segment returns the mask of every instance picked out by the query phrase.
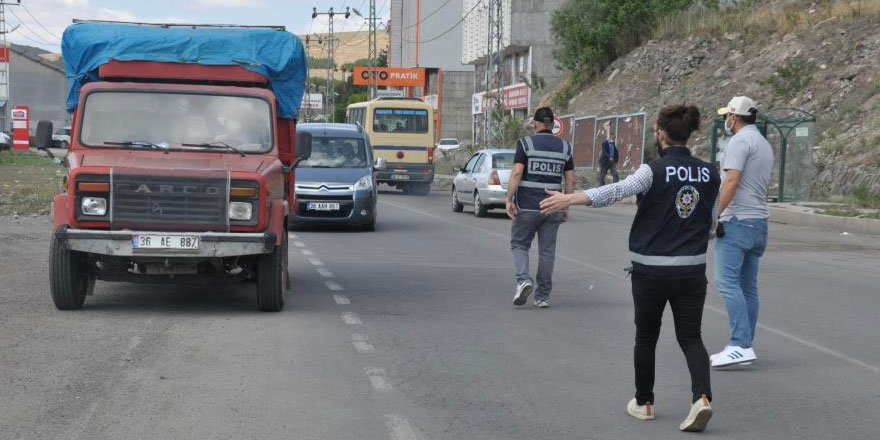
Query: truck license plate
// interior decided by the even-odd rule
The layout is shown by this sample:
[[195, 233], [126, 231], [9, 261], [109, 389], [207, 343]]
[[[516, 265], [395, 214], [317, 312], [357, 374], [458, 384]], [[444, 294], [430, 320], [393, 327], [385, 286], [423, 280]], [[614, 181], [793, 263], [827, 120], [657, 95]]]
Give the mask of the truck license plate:
[[340, 203], [313, 202], [309, 202], [307, 206], [307, 210], [320, 211], [340, 211]]
[[405, 174], [394, 174], [391, 176], [392, 180], [409, 180], [410, 178], [410, 176]]
[[146, 234], [142, 235], [132, 235], [132, 249], [168, 249], [191, 250], [199, 250], [199, 237], [186, 235], [169, 235]]

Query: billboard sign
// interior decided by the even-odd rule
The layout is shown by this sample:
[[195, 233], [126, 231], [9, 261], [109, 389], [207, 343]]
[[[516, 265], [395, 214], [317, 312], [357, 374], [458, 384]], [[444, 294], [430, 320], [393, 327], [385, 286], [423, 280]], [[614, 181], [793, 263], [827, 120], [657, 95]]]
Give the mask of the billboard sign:
[[323, 110], [323, 94], [319, 93], [307, 93], [303, 95], [301, 106], [301, 110]]
[[416, 87], [425, 85], [426, 77], [425, 68], [408, 68], [376, 67], [374, 71], [371, 66], [355, 66], [353, 74], [353, 84], [363, 86], [371, 85], [371, 81], [374, 81], [377, 86], [402, 87]]

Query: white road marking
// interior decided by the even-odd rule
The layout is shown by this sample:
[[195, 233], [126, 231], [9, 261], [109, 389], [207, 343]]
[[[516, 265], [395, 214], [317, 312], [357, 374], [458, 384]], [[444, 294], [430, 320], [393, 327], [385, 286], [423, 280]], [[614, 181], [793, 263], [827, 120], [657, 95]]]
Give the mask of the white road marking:
[[289, 233], [288, 235], [289, 239], [297, 239], [299, 238], [297, 234]]
[[[813, 342], [806, 340], [769, 326], [758, 323], [758, 327], [771, 333], [833, 357], [837, 359], [856, 366], [874, 373], [880, 374], [880, 367], [865, 362], [845, 355]], [[407, 211], [456, 225], [489, 235], [509, 240], [509, 236], [432, 214], [424, 211], [385, 201], [379, 202], [402, 210]], [[626, 276], [564, 255], [556, 254], [558, 258], [589, 268], [612, 277], [619, 280], [626, 280]], [[727, 316], [726, 311], [707, 305], [707, 309], [722, 315]]]
[[334, 301], [339, 305], [350, 305], [351, 303], [349, 298], [343, 295], [333, 295]]
[[316, 258], [308, 258], [308, 262], [313, 265], [316, 266], [323, 266], [324, 264], [323, 262]]
[[353, 343], [354, 342], [365, 342], [369, 341], [368, 335], [367, 335], [363, 333], [354, 333], [351, 335]]
[[345, 312], [341, 315], [344, 322], [349, 325], [362, 325], [363, 323], [356, 313], [350, 312]]
[[392, 414], [386, 414], [385, 417], [386, 421], [386, 425], [389, 431], [390, 436], [392, 440], [417, 440], [423, 437], [419, 436], [410, 424], [406, 418], [400, 415]]
[[366, 367], [365, 370], [372, 385], [376, 390], [385, 392], [389, 392], [393, 390], [393, 388], [387, 378], [386, 374], [382, 368]]
[[325, 284], [328, 289], [332, 291], [343, 291], [344, 287], [340, 284], [334, 281], [325, 281]]
[[313, 256], [315, 255], [313, 251], [304, 248], [300, 250], [303, 255], [308, 257], [309, 256]]
[[353, 343], [354, 347], [358, 353], [363, 354], [368, 354], [376, 352], [374, 348], [370, 343], [366, 341], [354, 341]]
[[293, 245], [298, 248], [302, 248], [306, 247], [306, 244], [304, 242], [300, 241], [295, 241], [294, 240]]
[[331, 278], [334, 276], [331, 271], [325, 268], [316, 268], [317, 272], [322, 276], [327, 278]]

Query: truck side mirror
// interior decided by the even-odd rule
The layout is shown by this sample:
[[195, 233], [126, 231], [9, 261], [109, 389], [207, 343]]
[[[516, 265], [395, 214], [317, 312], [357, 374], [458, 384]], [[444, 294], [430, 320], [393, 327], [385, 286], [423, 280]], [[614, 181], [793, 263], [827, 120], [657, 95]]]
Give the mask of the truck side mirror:
[[312, 136], [310, 132], [301, 131], [297, 132], [296, 153], [296, 164], [303, 161], [308, 159], [311, 155], [312, 147]]
[[45, 120], [40, 120], [37, 124], [35, 135], [35, 145], [37, 149], [47, 149], [51, 147], [53, 130], [53, 122]]

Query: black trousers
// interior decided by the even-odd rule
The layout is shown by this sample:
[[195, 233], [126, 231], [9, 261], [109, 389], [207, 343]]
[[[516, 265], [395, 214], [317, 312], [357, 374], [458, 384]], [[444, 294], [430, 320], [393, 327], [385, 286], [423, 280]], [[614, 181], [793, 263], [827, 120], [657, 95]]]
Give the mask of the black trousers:
[[646, 402], [654, 402], [655, 362], [655, 351], [660, 332], [662, 316], [667, 301], [672, 310], [677, 341], [686, 358], [691, 378], [693, 398], [694, 403], [704, 393], [711, 401], [710, 376], [710, 362], [701, 337], [701, 323], [707, 288], [707, 280], [705, 274], [694, 277], [678, 279], [653, 278], [633, 273], [632, 278], [632, 291], [634, 303], [636, 332], [634, 355], [636, 397], [638, 404], [642, 405]]
[[609, 161], [600, 164], [600, 169], [598, 179], [599, 186], [605, 185], [605, 180], [609, 170], [615, 183], [619, 181], [619, 176], [617, 170], [617, 163]]

